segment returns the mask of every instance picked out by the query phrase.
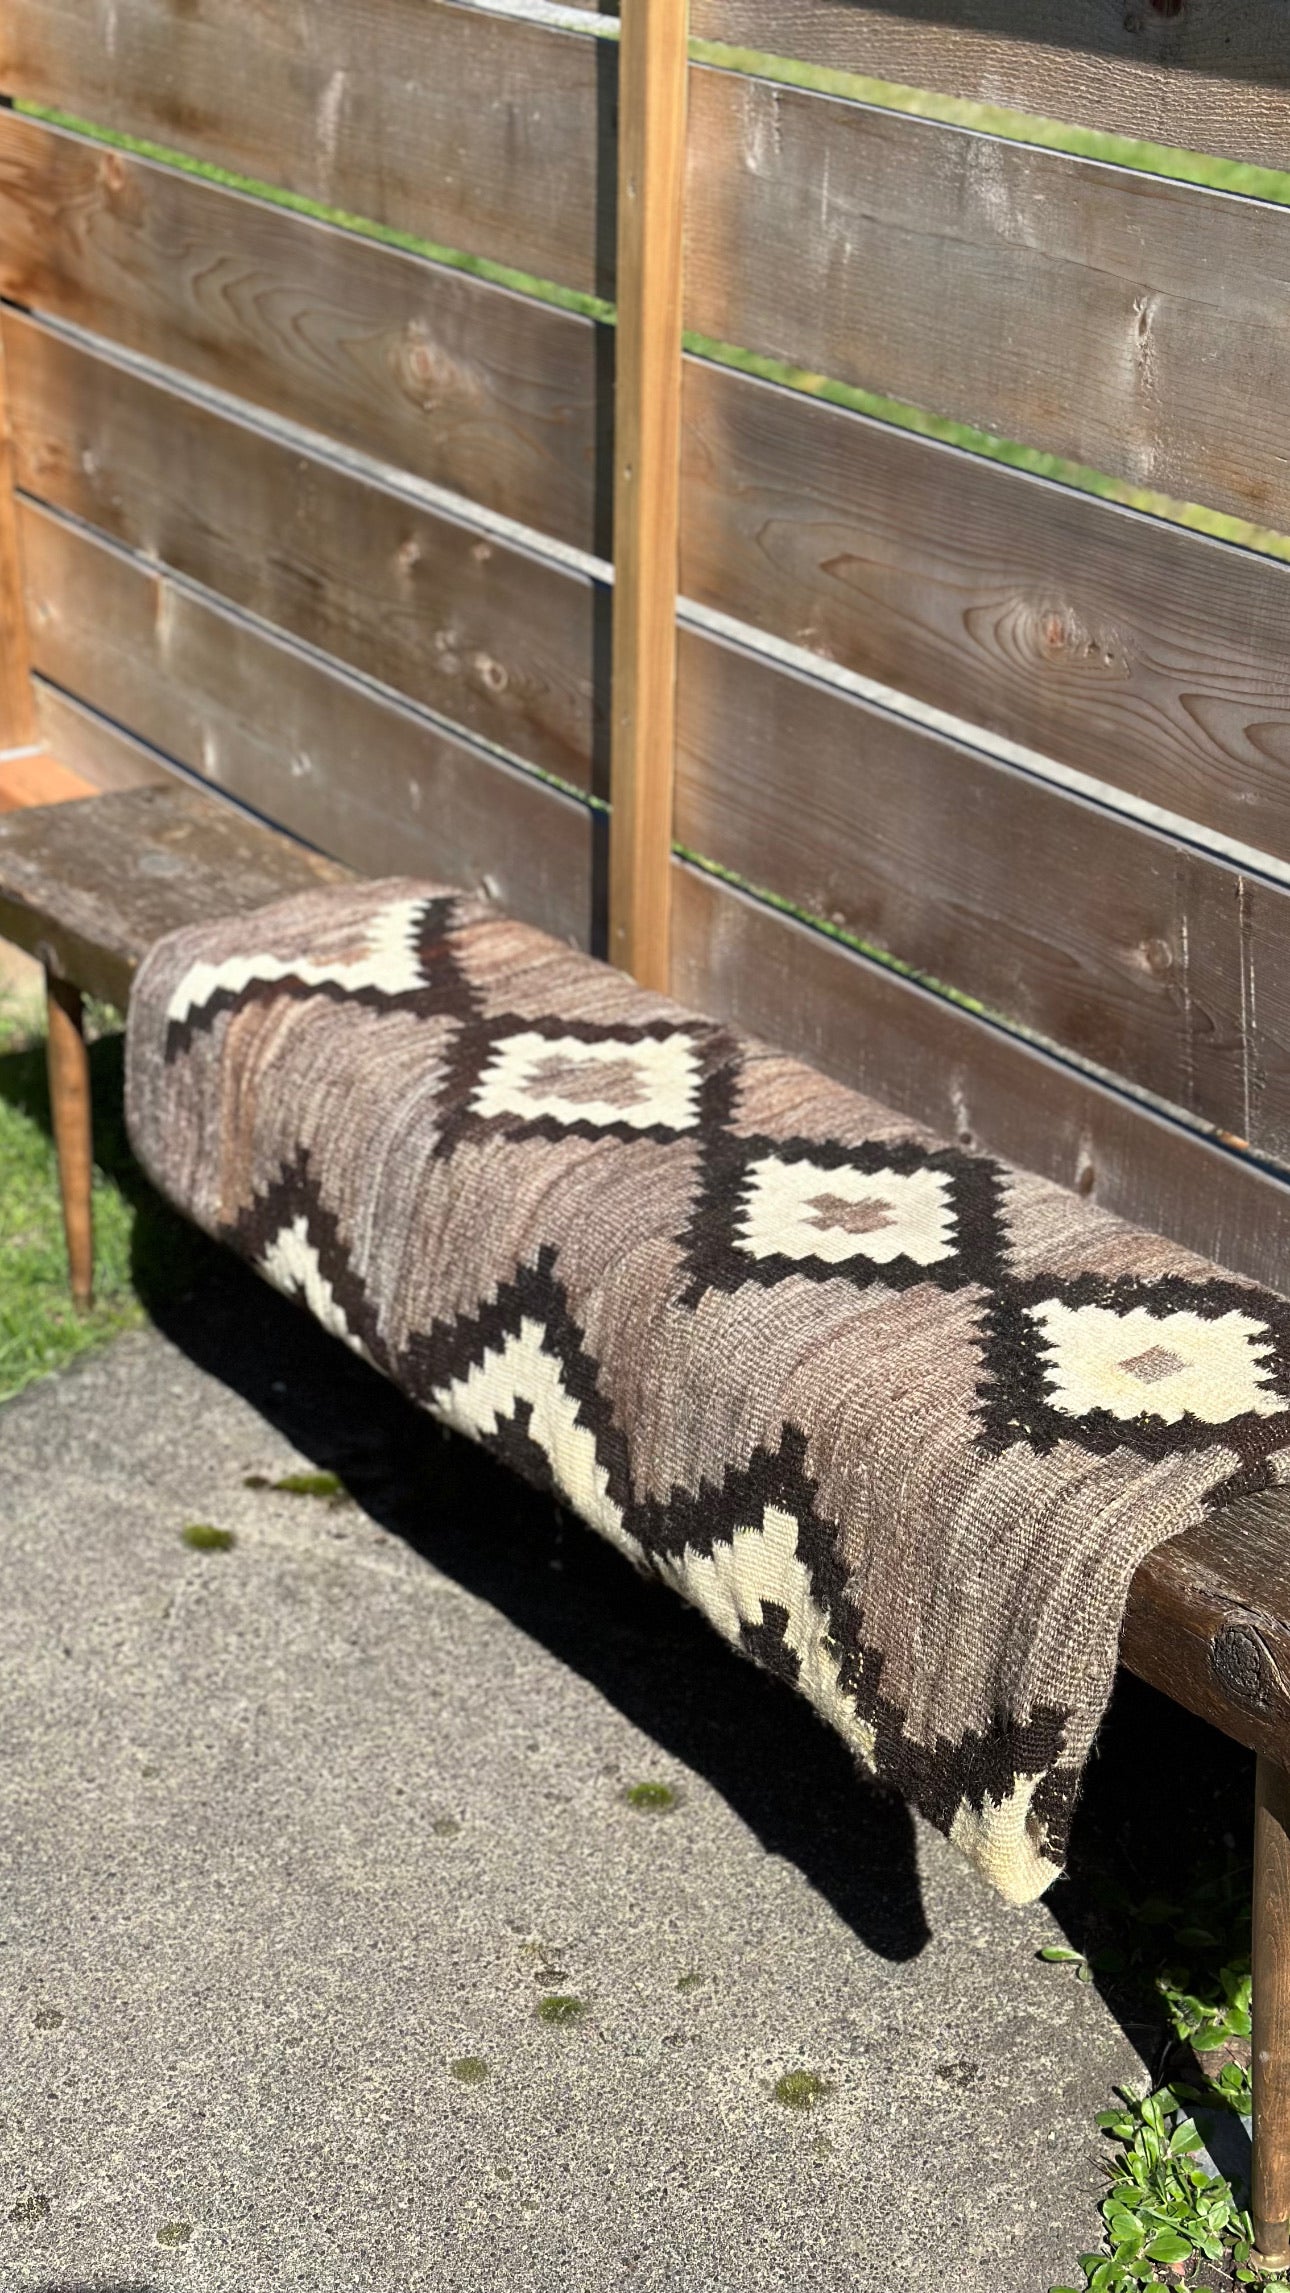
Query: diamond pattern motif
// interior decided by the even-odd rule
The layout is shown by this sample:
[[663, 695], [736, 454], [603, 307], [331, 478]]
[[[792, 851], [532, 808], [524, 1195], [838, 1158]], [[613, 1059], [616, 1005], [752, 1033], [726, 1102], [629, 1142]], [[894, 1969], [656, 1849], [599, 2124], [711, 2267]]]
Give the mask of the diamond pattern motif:
[[768, 1154], [749, 1165], [745, 1191], [734, 1221], [736, 1246], [758, 1261], [778, 1257], [799, 1261], [810, 1258], [833, 1267], [861, 1258], [882, 1267], [901, 1257], [923, 1267], [947, 1261], [957, 1248], [950, 1175], [926, 1167], [905, 1172], [881, 1167], [869, 1173], [844, 1166], [829, 1170], [807, 1159], [790, 1163]]
[[597, 1130], [662, 1131], [674, 1134], [692, 1129], [698, 1121], [701, 1071], [692, 1037], [676, 1032], [659, 1039], [607, 1035], [594, 1042], [523, 1029], [494, 1039], [488, 1061], [470, 1099], [471, 1112], [482, 1120], [511, 1116], [525, 1122], [544, 1120], [568, 1128], [581, 1124]]

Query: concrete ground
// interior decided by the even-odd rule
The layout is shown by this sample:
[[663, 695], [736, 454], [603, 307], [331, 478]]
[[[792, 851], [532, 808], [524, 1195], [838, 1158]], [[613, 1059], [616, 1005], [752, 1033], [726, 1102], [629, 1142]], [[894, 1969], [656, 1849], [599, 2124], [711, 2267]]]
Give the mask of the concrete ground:
[[[1096, 1990], [1035, 1956], [1064, 1933], [1051, 1909], [1007, 1910], [937, 1837], [862, 1783], [804, 1706], [733, 1656], [669, 1594], [642, 1584], [613, 1552], [406, 1407], [372, 1374], [236, 1269], [170, 1315], [170, 1332], [132, 1335], [0, 1410], [0, 1992], [0, 2284], [7, 2293], [359, 2293], [843, 2289], [843, 2293], [1038, 2293], [1076, 2278], [1102, 2184], [1094, 2114], [1141, 2059]], [[343, 1474], [349, 1503], [246, 1485], [321, 1463]], [[828, 2089], [809, 2111], [776, 2100], [777, 2079], [814, 2071]], [[191, 1522], [234, 1531], [232, 1550], [197, 1552], [182, 1540]], [[671, 1809], [634, 1808], [624, 1795], [642, 1781], [672, 1787]], [[539, 2019], [552, 1994], [584, 2002], [569, 2025]]]

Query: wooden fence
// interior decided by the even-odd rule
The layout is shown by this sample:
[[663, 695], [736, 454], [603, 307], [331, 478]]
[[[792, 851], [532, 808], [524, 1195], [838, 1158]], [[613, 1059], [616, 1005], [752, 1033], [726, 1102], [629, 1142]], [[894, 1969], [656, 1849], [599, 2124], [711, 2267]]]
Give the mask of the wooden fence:
[[[1290, 36], [1283, 0], [1197, 0], [1178, 16], [1113, 0], [693, 0], [686, 187], [675, 745], [632, 739], [656, 722], [669, 645], [640, 590], [668, 547], [667, 426], [629, 453], [620, 419], [614, 552], [615, 351], [667, 393], [669, 276], [647, 276], [667, 230], [632, 232], [620, 189], [619, 62], [633, 77], [621, 158], [654, 218], [669, 213], [669, 116], [638, 109], [659, 56], [620, 57], [616, 24], [578, 7], [420, 0], [312, 0], [307, 44], [286, 0], [8, 0], [0, 44], [0, 285], [14, 499], [0, 487], [0, 612], [20, 562], [39, 735], [101, 786], [181, 768], [361, 867], [485, 882], [521, 915], [603, 949], [607, 900], [644, 923], [622, 952], [694, 1004], [735, 1018], [961, 1138], [1011, 1155], [1268, 1281], [1290, 1278], [1290, 542], [1290, 308]], [[15, 636], [0, 689], [0, 746], [31, 732], [25, 657]], [[615, 554], [620, 671], [631, 625], [654, 697], [613, 679]], [[1249, 165], [1214, 189], [1190, 153]], [[633, 264], [615, 330], [617, 249]], [[1053, 122], [1097, 124], [1084, 153]], [[983, 95], [1021, 117], [972, 113]]]

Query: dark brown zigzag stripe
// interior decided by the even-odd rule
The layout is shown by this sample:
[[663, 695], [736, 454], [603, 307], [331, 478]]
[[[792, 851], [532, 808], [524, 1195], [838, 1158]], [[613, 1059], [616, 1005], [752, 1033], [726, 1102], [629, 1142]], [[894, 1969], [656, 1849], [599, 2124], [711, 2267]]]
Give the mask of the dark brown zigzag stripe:
[[479, 1009], [478, 992], [457, 963], [451, 945], [454, 913], [461, 904], [450, 897], [425, 901], [418, 927], [418, 959], [423, 985], [394, 994], [371, 985], [351, 989], [341, 981], [308, 982], [292, 972], [277, 978], [252, 978], [240, 989], [218, 988], [182, 1020], [169, 1022], [163, 1056], [169, 1065], [187, 1053], [196, 1038], [210, 1031], [220, 1017], [252, 1004], [288, 1000], [352, 1004], [381, 1011], [400, 1009], [422, 1018], [449, 1017], [469, 1022]]
[[374, 1366], [397, 1383], [397, 1364], [380, 1330], [375, 1307], [345, 1248], [337, 1218], [326, 1206], [312, 1174], [308, 1149], [302, 1147], [293, 1162], [283, 1167], [275, 1184], [240, 1212], [236, 1220], [220, 1230], [220, 1239], [259, 1271], [276, 1239], [303, 1220], [308, 1241], [348, 1328]]
[[[799, 1521], [798, 1552], [809, 1572], [813, 1596], [826, 1615], [843, 1686], [861, 1720], [876, 1731], [875, 1770], [944, 1832], [965, 1802], [977, 1810], [1009, 1799], [1022, 1776], [1044, 1775], [1034, 1806], [1055, 1862], [1064, 1851], [1075, 1781], [1059, 1767], [1069, 1713], [1041, 1705], [1023, 1722], [1003, 1714], [987, 1729], [927, 1748], [906, 1735], [907, 1713], [881, 1694], [882, 1654], [862, 1642], [862, 1617], [845, 1598], [846, 1572], [838, 1556], [838, 1529], [817, 1511], [802, 1429], [786, 1422], [777, 1450], [758, 1449], [747, 1464], [692, 1492], [677, 1487], [667, 1501], [633, 1499], [629, 1444], [616, 1421], [557, 1272], [557, 1251], [547, 1244], [473, 1314], [437, 1322], [395, 1354], [381, 1336], [371, 1304], [303, 1154], [229, 1231], [226, 1239], [258, 1265], [283, 1229], [303, 1218], [323, 1276], [370, 1360], [422, 1406], [519, 1333], [525, 1319], [537, 1320], [582, 1424], [591, 1433], [611, 1496], [624, 1513], [624, 1526], [650, 1556], [674, 1558], [688, 1549], [708, 1554], [773, 1504]], [[545, 1493], [559, 1496], [546, 1452], [531, 1436], [524, 1406], [481, 1445]], [[742, 1651], [760, 1667], [796, 1685], [800, 1661], [786, 1642], [787, 1611], [766, 1600], [760, 1624], [743, 1627]]]

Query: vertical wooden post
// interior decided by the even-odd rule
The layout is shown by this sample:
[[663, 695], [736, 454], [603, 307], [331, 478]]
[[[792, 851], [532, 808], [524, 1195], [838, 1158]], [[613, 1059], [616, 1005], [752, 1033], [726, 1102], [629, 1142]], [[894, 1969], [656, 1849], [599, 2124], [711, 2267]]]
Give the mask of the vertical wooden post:
[[1257, 2258], [1267, 2269], [1290, 2265], [1290, 1776], [1275, 1762], [1261, 1755], [1257, 1761], [1254, 1862], [1252, 2059], [1254, 2131], [1252, 2208]]
[[610, 958], [647, 986], [665, 990], [669, 983], [669, 926], [675, 697], [685, 140], [687, 84], [688, 0], [622, 0], [620, 38], [613, 658], [609, 927]]
[[9, 422], [2, 333], [0, 337], [0, 750], [32, 746], [37, 738], [34, 699], [31, 683], [27, 622], [13, 490], [13, 455]]
[[71, 1290], [74, 1303], [82, 1309], [91, 1305], [93, 1284], [92, 1157], [92, 1121], [88, 1054], [83, 1031], [83, 1002], [80, 990], [47, 970], [48, 1064], [52, 1118], [57, 1155]]

